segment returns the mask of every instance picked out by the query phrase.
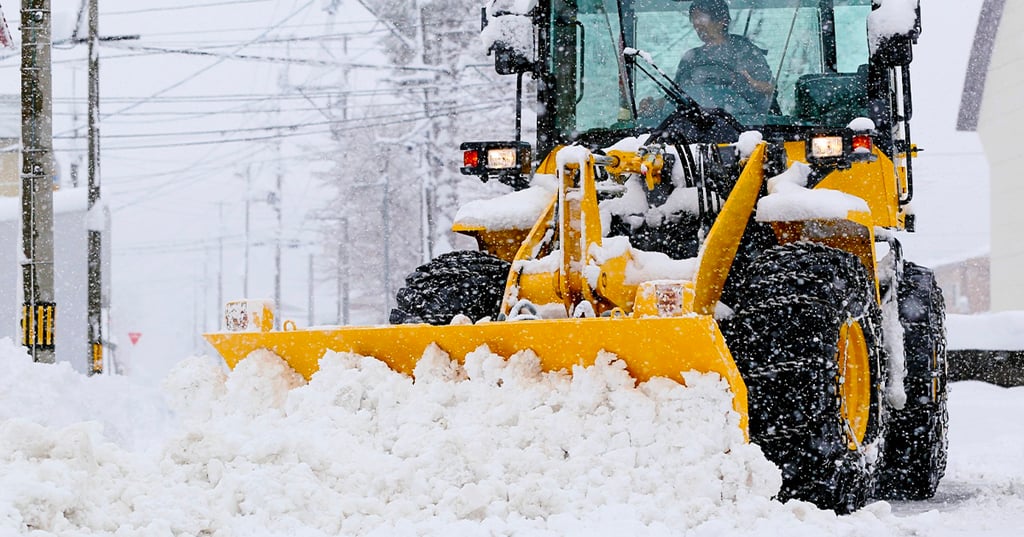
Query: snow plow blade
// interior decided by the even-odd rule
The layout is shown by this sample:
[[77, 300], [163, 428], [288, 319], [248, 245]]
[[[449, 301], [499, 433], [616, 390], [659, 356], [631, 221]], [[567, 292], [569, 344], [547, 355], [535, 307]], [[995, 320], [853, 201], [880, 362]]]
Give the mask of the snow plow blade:
[[634, 378], [641, 382], [660, 375], [684, 384], [682, 372], [718, 373], [729, 385], [733, 394], [733, 406], [740, 418], [740, 427], [747, 433], [747, 391], [714, 317], [702, 315], [692, 315], [685, 317], [663, 318], [597, 318], [538, 320], [439, 326], [420, 324], [385, 326], [353, 326], [258, 332], [224, 332], [205, 334], [206, 338], [232, 368], [256, 349], [268, 349], [284, 359], [294, 370], [308, 379], [318, 370], [320, 358], [328, 351], [350, 352], [379, 359], [396, 371], [411, 375], [424, 352], [433, 342], [461, 364], [466, 356], [484, 344], [493, 352], [506, 358], [520, 351], [531, 350], [538, 356], [543, 371], [572, 370], [572, 366], [591, 366], [601, 350], [617, 355]]

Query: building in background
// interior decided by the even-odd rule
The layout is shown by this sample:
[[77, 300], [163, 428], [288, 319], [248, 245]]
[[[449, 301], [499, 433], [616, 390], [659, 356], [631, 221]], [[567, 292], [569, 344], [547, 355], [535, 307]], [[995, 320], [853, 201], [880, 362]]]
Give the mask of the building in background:
[[15, 197], [19, 196], [20, 174], [20, 100], [18, 96], [0, 95], [0, 196]]
[[947, 313], [954, 314], [976, 314], [990, 311], [991, 306], [990, 287], [990, 258], [985, 254], [948, 264], [941, 264], [934, 267], [936, 278], [943, 290]]
[[1020, 230], [1024, 228], [1024, 212], [1020, 208], [1024, 200], [1024, 183], [1019, 172], [1024, 165], [1024, 147], [1021, 143], [1019, 133], [1024, 120], [1024, 102], [1021, 89], [1024, 85], [1024, 2], [1009, 2], [1005, 0], [984, 0], [965, 83], [957, 129], [978, 132], [990, 165], [991, 207], [990, 297], [992, 311], [1024, 310], [1024, 242], [1019, 239]]

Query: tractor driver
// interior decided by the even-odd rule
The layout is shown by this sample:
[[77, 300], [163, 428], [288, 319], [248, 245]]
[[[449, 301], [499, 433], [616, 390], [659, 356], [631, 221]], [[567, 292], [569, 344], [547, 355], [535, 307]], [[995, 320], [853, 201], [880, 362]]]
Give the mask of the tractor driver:
[[[771, 71], [766, 59], [766, 52], [742, 36], [728, 33], [731, 16], [726, 0], [694, 0], [689, 9], [690, 22], [704, 45], [688, 50], [678, 64], [675, 80], [676, 84], [703, 107], [721, 108], [733, 114], [754, 114], [768, 112], [774, 97], [774, 88]], [[639, 105], [641, 118], [654, 116], [665, 104], [664, 100], [647, 97]]]
[[704, 106], [713, 106], [725, 109], [733, 113], [766, 113], [773, 99], [774, 88], [771, 71], [766, 59], [766, 52], [755, 45], [745, 37], [728, 33], [731, 16], [727, 0], [694, 0], [689, 9], [689, 18], [698, 36], [704, 44], [686, 52], [679, 63], [675, 80], [677, 84]]

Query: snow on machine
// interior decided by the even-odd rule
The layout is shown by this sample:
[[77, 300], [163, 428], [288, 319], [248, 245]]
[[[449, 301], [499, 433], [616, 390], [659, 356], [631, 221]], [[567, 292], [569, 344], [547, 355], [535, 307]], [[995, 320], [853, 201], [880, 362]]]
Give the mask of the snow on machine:
[[[272, 330], [270, 305], [243, 301], [230, 305], [228, 330], [205, 335], [231, 367], [258, 348], [271, 349], [308, 379], [326, 350], [354, 352], [379, 359], [409, 375], [426, 348], [435, 343], [457, 361], [482, 345], [506, 357], [525, 349], [535, 353], [546, 371], [592, 364], [601, 350], [615, 354], [639, 382], [659, 375], [683, 382], [682, 371], [715, 372], [728, 382], [745, 432], [783, 472], [781, 499], [798, 498], [844, 513], [858, 509], [870, 498], [929, 498], [945, 471], [947, 418], [944, 305], [932, 272], [903, 258], [896, 231], [913, 231], [913, 196], [910, 64], [921, 21], [917, 0], [494, 0], [485, 9], [483, 36], [499, 73], [533, 77], [538, 101], [536, 150], [521, 139], [517, 112], [517, 140], [463, 143], [465, 174], [500, 180], [515, 190], [499, 199], [470, 203], [459, 212], [453, 230], [476, 238], [479, 250], [447, 253], [416, 269], [397, 296], [391, 325]], [[677, 66], [673, 74], [657, 65]]]

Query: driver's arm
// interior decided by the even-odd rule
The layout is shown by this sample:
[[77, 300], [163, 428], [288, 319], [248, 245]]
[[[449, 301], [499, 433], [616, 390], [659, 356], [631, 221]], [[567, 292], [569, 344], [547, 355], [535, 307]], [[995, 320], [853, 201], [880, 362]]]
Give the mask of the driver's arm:
[[749, 86], [766, 96], [770, 96], [774, 91], [774, 84], [772, 83], [770, 74], [765, 80], [755, 79], [748, 70], [741, 70], [740, 75], [744, 77]]
[[769, 66], [764, 52], [752, 44], [748, 42], [747, 49], [739, 60], [736, 67], [738, 72], [752, 89], [766, 96], [771, 96], [775, 89], [772, 72]]

